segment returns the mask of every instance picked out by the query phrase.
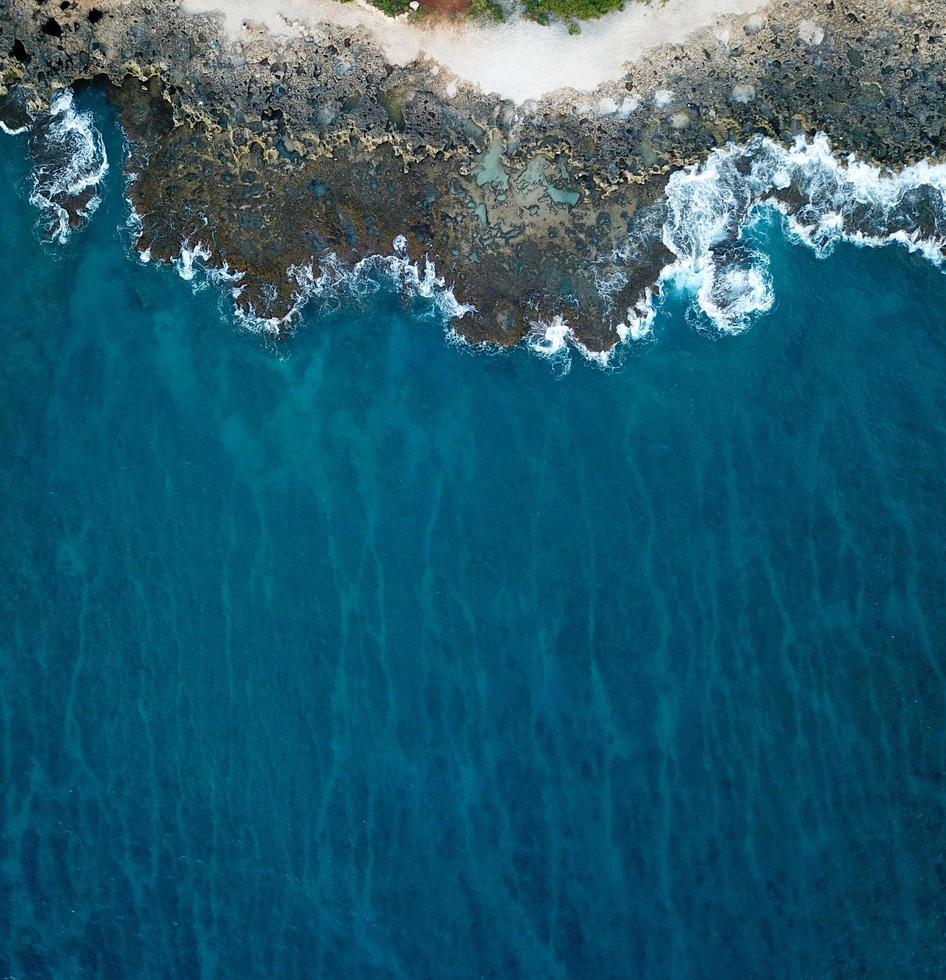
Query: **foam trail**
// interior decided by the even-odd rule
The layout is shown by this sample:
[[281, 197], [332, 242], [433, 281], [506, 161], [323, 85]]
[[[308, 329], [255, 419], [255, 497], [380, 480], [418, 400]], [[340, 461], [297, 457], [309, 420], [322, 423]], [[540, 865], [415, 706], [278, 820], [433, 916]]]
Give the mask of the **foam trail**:
[[[946, 254], [946, 165], [921, 163], [894, 173], [851, 158], [834, 158], [827, 137], [819, 135], [810, 140], [800, 136], [788, 148], [765, 137], [713, 151], [704, 162], [671, 174], [663, 202], [643, 216], [632, 238], [610, 257], [597, 283], [604, 293], [615, 295], [628, 283], [626, 266], [658, 237], [675, 259], [661, 271], [657, 285], [670, 282], [692, 293], [696, 323], [730, 335], [743, 331], [759, 314], [772, 309], [775, 299], [768, 258], [743, 237], [761, 208], [776, 208], [784, 217], [789, 234], [824, 257], [841, 241], [872, 247], [896, 243], [940, 266]], [[474, 309], [459, 302], [426, 256], [419, 262], [411, 261], [404, 236], [395, 238], [390, 255], [369, 257], [348, 268], [332, 253], [315, 263], [289, 268], [288, 275], [294, 286], [291, 309], [282, 317], [269, 316], [240, 302], [235, 313], [247, 329], [279, 335], [293, 324], [311, 297], [331, 305], [344, 296], [356, 298], [377, 291], [382, 280], [394, 281], [409, 294], [430, 301], [430, 309], [453, 321]], [[598, 366], [614, 366], [619, 346], [603, 353], [586, 349], [562, 316], [533, 322], [524, 346], [567, 371], [574, 351]], [[181, 277], [201, 289], [209, 282], [229, 285], [234, 300], [244, 294], [241, 274], [208, 266], [213, 252], [200, 242], [184, 242], [174, 265]], [[619, 342], [634, 343], [652, 337], [658, 286], [647, 288], [616, 329]], [[447, 337], [459, 344], [461, 336], [450, 326]], [[148, 249], [139, 256], [149, 262]]]
[[[125, 223], [125, 227], [128, 233], [131, 246], [134, 247], [140, 240], [144, 228], [143, 216], [136, 211], [133, 205], [132, 205]], [[144, 250], [135, 250], [139, 260], [142, 264], [147, 264], [151, 262], [152, 256], [150, 247], [146, 247]], [[125, 183], [130, 183], [137, 179], [137, 175], [131, 174]]]
[[0, 131], [1, 131], [8, 135], [19, 135], [28, 132], [30, 128], [27, 124], [16, 128], [11, 128], [0, 119]]
[[212, 252], [199, 241], [193, 247], [186, 239], [181, 245], [181, 250], [179, 256], [174, 262], [174, 267], [180, 277], [187, 282], [192, 282], [200, 266], [196, 263], [202, 263], [212, 257]]
[[755, 317], [773, 306], [774, 294], [766, 257], [743, 242], [743, 232], [759, 207], [775, 207], [785, 216], [790, 235], [825, 257], [841, 240], [872, 248], [895, 242], [942, 266], [946, 241], [946, 165], [922, 162], [896, 173], [866, 164], [852, 156], [842, 161], [833, 156], [828, 138], [821, 133], [810, 140], [800, 136], [787, 148], [765, 137], [757, 137], [742, 146], [731, 145], [711, 153], [705, 162], [674, 173], [668, 181], [662, 241], [677, 258], [660, 276], [694, 293], [696, 309], [720, 332], [737, 333], [745, 329]]
[[[409, 294], [429, 302], [430, 310], [452, 321], [474, 311], [474, 307], [459, 302], [443, 278], [437, 275], [434, 263], [425, 256], [422, 265], [409, 259], [406, 238], [399, 236], [392, 242], [392, 255], [374, 255], [361, 260], [352, 267], [346, 267], [333, 252], [320, 259], [317, 275], [313, 263], [291, 266], [286, 273], [294, 286], [290, 310], [282, 316], [267, 316], [252, 305], [235, 302], [233, 312], [240, 325], [256, 333], [279, 335], [293, 326], [310, 300], [316, 298], [325, 305], [331, 305], [343, 297], [360, 298], [377, 292], [384, 280], [395, 283]], [[216, 268], [208, 265], [213, 252], [199, 241], [195, 244], [186, 239], [181, 244], [180, 253], [172, 264], [179, 276], [199, 290], [210, 284], [229, 287], [234, 302], [242, 296], [244, 274], [230, 269], [226, 262]], [[150, 248], [138, 254], [142, 262], [151, 262]]]
[[527, 343], [530, 349], [541, 356], [550, 359], [560, 360], [564, 363], [570, 363], [566, 360], [569, 340], [574, 336], [571, 328], [567, 325], [562, 316], [556, 316], [550, 322], [536, 321], [527, 339]]
[[67, 241], [77, 220], [89, 220], [102, 201], [95, 191], [108, 170], [108, 160], [102, 136], [95, 127], [90, 112], [75, 112], [72, 91], [66, 90], [56, 96], [48, 112], [34, 121], [31, 151], [36, 161], [32, 176], [34, 185], [29, 201], [40, 209], [47, 221], [50, 240], [62, 243]]
[[[459, 302], [443, 277], [437, 275], [434, 263], [425, 255], [422, 270], [419, 263], [411, 260], [407, 251], [407, 243], [404, 236], [398, 235], [393, 242], [393, 254], [389, 256], [375, 257], [388, 274], [399, 282], [409, 293], [431, 301], [434, 308], [442, 315], [452, 320], [459, 319], [475, 310], [474, 306]], [[363, 261], [371, 264], [371, 258]], [[356, 272], [362, 263], [356, 266]]]
[[643, 295], [634, 306], [628, 309], [626, 321], [618, 324], [615, 329], [621, 341], [639, 341], [651, 335], [654, 322], [656, 318], [656, 310], [654, 304], [654, 291], [653, 287], [647, 287]]
[[579, 341], [572, 328], [561, 315], [556, 315], [549, 321], [536, 320], [532, 322], [532, 327], [525, 341], [527, 348], [536, 354], [551, 361], [560, 375], [564, 376], [570, 371], [572, 360], [571, 351], [576, 350], [586, 360], [602, 368], [611, 366], [612, 351], [592, 351]]

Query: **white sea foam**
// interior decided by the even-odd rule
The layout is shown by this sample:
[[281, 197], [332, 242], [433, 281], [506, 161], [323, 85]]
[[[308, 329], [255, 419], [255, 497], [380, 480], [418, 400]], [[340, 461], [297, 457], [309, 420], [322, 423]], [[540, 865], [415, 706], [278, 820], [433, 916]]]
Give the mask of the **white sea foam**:
[[1, 131], [8, 135], [19, 135], [28, 132], [30, 128], [29, 125], [25, 125], [15, 128], [11, 128], [0, 119], [0, 131]]
[[445, 330], [445, 338], [448, 344], [461, 352], [477, 355], [499, 356], [509, 352], [509, 348], [500, 344], [486, 341], [473, 342], [456, 330], [451, 321]]
[[628, 340], [636, 342], [644, 339], [652, 334], [652, 329], [656, 314], [654, 303], [654, 291], [653, 287], [647, 287], [643, 295], [634, 306], [628, 309], [625, 321], [618, 324], [615, 329], [622, 343]]
[[397, 279], [408, 291], [420, 297], [431, 301], [438, 312], [452, 320], [459, 319], [469, 313], [475, 312], [475, 307], [469, 304], [460, 303], [443, 277], [437, 275], [434, 263], [425, 254], [422, 269], [419, 263], [411, 260], [408, 254], [406, 238], [399, 235], [393, 241], [393, 254], [379, 259], [390, 275]]
[[[384, 281], [395, 283], [407, 293], [428, 302], [430, 310], [452, 322], [474, 311], [474, 306], [460, 303], [442, 277], [437, 275], [434, 263], [425, 255], [421, 263], [410, 260], [405, 237], [397, 235], [392, 244], [392, 254], [370, 256], [348, 268], [332, 252], [319, 261], [317, 275], [314, 263], [290, 266], [286, 273], [294, 285], [291, 308], [281, 316], [268, 316], [251, 304], [234, 303], [234, 315], [243, 327], [257, 333], [277, 335], [294, 324], [309, 301], [316, 297], [323, 306], [329, 306], [343, 298], [365, 297], [378, 291]], [[207, 265], [213, 253], [204, 243], [185, 240], [173, 265], [179, 276], [198, 290], [210, 285], [228, 286], [233, 301], [239, 300], [244, 290], [243, 273], [231, 270], [225, 261], [221, 267]], [[139, 254], [143, 262], [151, 261], [149, 249]], [[270, 300], [277, 299], [273, 288]]]
[[[193, 246], [189, 240], [185, 240], [181, 245], [180, 254], [174, 262], [174, 267], [181, 279], [192, 283], [198, 270], [206, 260], [212, 258], [212, 252], [199, 241]], [[206, 279], [200, 284], [204, 284]]]
[[527, 340], [530, 349], [544, 357], [555, 358], [560, 356], [567, 351], [568, 341], [574, 335], [571, 329], [560, 314], [548, 322], [539, 321], [535, 322]]
[[663, 242], [677, 259], [660, 276], [693, 293], [696, 308], [721, 333], [739, 333], [760, 313], [771, 309], [775, 299], [766, 257], [744, 241], [743, 234], [760, 208], [773, 207], [783, 212], [790, 235], [825, 257], [841, 240], [873, 248], [895, 242], [941, 266], [946, 242], [946, 165], [922, 162], [896, 173], [869, 165], [852, 157], [840, 159], [833, 156], [827, 136], [819, 135], [810, 140], [800, 137], [788, 148], [761, 136], [742, 146], [729, 145], [710, 154], [706, 161], [673, 174], [667, 184]]
[[[29, 201], [41, 210], [47, 220], [51, 240], [65, 242], [71, 235], [70, 216], [62, 202], [77, 198], [98, 187], [108, 169], [108, 160], [102, 136], [95, 127], [90, 112], [76, 112], [72, 92], [67, 89], [56, 96], [45, 119], [34, 125], [34, 153], [41, 160], [33, 169], [33, 186]], [[94, 193], [76, 214], [83, 219], [89, 219], [102, 201], [98, 195]]]
[[[136, 245], [142, 236], [144, 215], [139, 214], [132, 205], [125, 223], [125, 227], [128, 232], [131, 245]], [[137, 251], [138, 259], [143, 264], [149, 264], [152, 258], [151, 248], [147, 247]], [[137, 174], [127, 174], [126, 184], [132, 184], [137, 178]]]
[[[597, 279], [602, 292], [616, 295], [628, 282], [621, 265], [659, 236], [675, 259], [662, 270], [657, 285], [646, 290], [614, 330], [621, 347], [652, 337], [660, 286], [670, 284], [691, 293], [697, 324], [733, 335], [747, 328], [756, 316], [772, 308], [775, 298], [767, 257], [745, 239], [744, 233], [766, 207], [782, 212], [789, 235], [824, 257], [841, 241], [872, 247], [896, 243], [942, 266], [946, 244], [946, 164], [921, 163], [898, 172], [873, 167], [851, 157], [835, 159], [825, 135], [808, 140], [800, 136], [789, 148], [762, 137], [714, 151], [703, 164], [686, 168], [670, 176], [664, 201], [626, 246], [610, 256], [610, 270]], [[313, 296], [325, 305], [375, 292], [384, 280], [396, 283], [409, 294], [430, 301], [429, 309], [451, 322], [474, 309], [459, 302], [428, 258], [412, 262], [405, 239], [398, 235], [388, 256], [371, 256], [348, 268], [331, 254], [314, 263], [287, 270], [294, 285], [292, 308], [282, 317], [268, 316], [244, 303], [235, 305], [237, 316], [246, 327], [257, 332], [278, 333], [293, 323]], [[588, 350], [562, 315], [533, 322], [524, 346], [567, 373], [573, 350], [597, 366], [612, 367], [621, 356], [618, 346], [607, 352]], [[201, 242], [184, 241], [173, 267], [198, 289], [210, 283], [228, 286], [235, 301], [243, 293], [242, 275], [227, 268], [210, 268], [211, 250]], [[452, 342], [469, 346], [451, 325], [446, 334]], [[478, 345], [472, 349], [500, 349], [490, 345]], [[150, 249], [139, 256], [149, 262]]]
[[537, 320], [531, 321], [531, 328], [525, 342], [528, 349], [538, 355], [551, 361], [559, 374], [563, 376], [569, 372], [572, 362], [572, 350], [576, 351], [586, 360], [604, 369], [612, 366], [612, 351], [592, 351], [577, 338], [573, 329], [561, 315], [556, 315], [549, 321]]
[[[853, 157], [835, 158], [826, 136], [819, 135], [810, 140], [800, 137], [788, 148], [764, 137], [716, 150], [701, 164], [686, 168], [670, 176], [664, 200], [637, 225], [633, 237], [607, 259], [608, 274], [597, 275], [596, 284], [604, 296], [615, 295], [626, 286], [633, 257], [653, 247], [653, 238], [659, 237], [675, 258], [660, 273], [656, 289], [649, 287], [615, 328], [618, 341], [626, 346], [651, 337], [656, 314], [654, 297], [669, 284], [692, 295], [692, 323], [728, 334], [739, 333], [775, 304], [775, 295], [767, 256], [749, 244], [744, 233], [766, 209], [776, 209], [783, 215], [788, 235], [825, 257], [842, 241], [873, 248], [896, 243], [940, 266], [946, 265], [946, 165], [923, 162], [898, 172], [871, 166]], [[560, 359], [567, 348], [579, 349], [572, 333], [554, 321], [531, 335], [527, 346], [543, 356]]]

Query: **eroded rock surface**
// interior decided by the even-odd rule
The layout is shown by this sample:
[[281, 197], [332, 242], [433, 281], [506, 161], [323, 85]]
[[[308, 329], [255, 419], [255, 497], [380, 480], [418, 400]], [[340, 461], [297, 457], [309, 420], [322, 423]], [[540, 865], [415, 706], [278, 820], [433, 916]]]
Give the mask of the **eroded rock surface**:
[[729, 140], [742, 142], [758, 132], [782, 141], [824, 130], [837, 150], [896, 167], [938, 154], [946, 141], [946, 7], [938, 0], [786, 0], [688, 39], [687, 45], [657, 49], [628, 67], [628, 76], [588, 96], [565, 92], [521, 107], [458, 84], [433, 65], [390, 66], [364, 35], [326, 25], [276, 37], [248, 26], [243, 41], [232, 42], [213, 18], [183, 15], [173, 0], [143, 2], [10, 0], [0, 19], [0, 116], [11, 128], [48, 104], [57, 88], [87, 79], [105, 83], [133, 145], [131, 197], [142, 219], [140, 247], [156, 259], [173, 259], [184, 241], [202, 241], [213, 262], [244, 272], [245, 289], [238, 302], [276, 319], [291, 309], [297, 284], [287, 270], [335, 257], [344, 264], [391, 250], [395, 236], [404, 235], [411, 257], [429, 255], [460, 301], [477, 307], [454, 326], [470, 342], [518, 343], [536, 321], [562, 315], [589, 350], [607, 350], [618, 340], [617, 327], [669, 259], [660, 237], [663, 193], [669, 174]]

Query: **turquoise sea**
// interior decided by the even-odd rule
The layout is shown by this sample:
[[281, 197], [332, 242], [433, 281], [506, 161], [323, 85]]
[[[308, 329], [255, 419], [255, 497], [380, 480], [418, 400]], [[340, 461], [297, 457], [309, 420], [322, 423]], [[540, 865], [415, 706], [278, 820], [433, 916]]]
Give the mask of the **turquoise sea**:
[[683, 293], [661, 299], [652, 336], [609, 373], [576, 357], [569, 373], [525, 350], [491, 357], [447, 344], [442, 319], [390, 292], [308, 313], [294, 338], [275, 348], [221, 316], [218, 294], [129, 257], [119, 132], [101, 115], [112, 163], [98, 213], [65, 245], [42, 245], [29, 199], [27, 137], [0, 138], [0, 454], [0, 977], [911, 978], [943, 976], [946, 935], [946, 276], [906, 249], [840, 246], [825, 260], [787, 238], [776, 215], [757, 224], [749, 238], [767, 256], [777, 302], [738, 337], [695, 330]]

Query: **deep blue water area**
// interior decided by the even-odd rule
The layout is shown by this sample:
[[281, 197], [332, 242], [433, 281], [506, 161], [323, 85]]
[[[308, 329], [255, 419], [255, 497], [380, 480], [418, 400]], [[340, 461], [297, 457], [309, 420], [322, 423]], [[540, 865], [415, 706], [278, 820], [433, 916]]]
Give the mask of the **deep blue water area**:
[[333, 312], [310, 311], [294, 338], [274, 348], [222, 318], [214, 290], [195, 293], [171, 271], [129, 259], [118, 134], [108, 129], [111, 166], [101, 210], [67, 245], [43, 246], [28, 199], [27, 138], [0, 139], [0, 454], [0, 977], [796, 978], [942, 976], [946, 939], [946, 276], [904, 250], [841, 247], [823, 261], [765, 221], [751, 233], [769, 255], [778, 305], [739, 337], [716, 337], [688, 325], [684, 295], [662, 300], [653, 338], [610, 374], [577, 359], [567, 377], [533, 354], [475, 355], [445, 343], [442, 323], [386, 292]]

